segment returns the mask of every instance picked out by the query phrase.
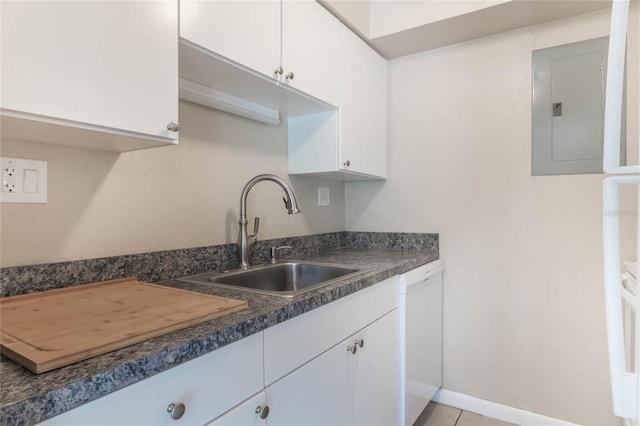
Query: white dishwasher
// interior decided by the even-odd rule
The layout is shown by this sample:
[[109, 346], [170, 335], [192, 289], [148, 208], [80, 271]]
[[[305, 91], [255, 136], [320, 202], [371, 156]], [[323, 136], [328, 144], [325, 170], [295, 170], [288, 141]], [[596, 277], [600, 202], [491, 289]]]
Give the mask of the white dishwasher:
[[442, 379], [442, 285], [443, 265], [441, 260], [437, 260], [412, 270], [400, 276], [399, 287], [399, 301], [401, 364], [401, 381], [400, 385], [401, 403], [401, 425], [412, 425], [424, 409], [441, 385]]

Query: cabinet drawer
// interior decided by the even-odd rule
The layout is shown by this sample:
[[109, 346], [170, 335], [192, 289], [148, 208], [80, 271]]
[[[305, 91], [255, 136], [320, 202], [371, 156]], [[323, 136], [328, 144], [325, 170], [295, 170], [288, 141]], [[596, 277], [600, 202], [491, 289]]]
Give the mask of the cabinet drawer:
[[258, 333], [227, 346], [125, 388], [41, 423], [51, 425], [164, 425], [176, 424], [167, 411], [168, 405], [172, 403], [184, 403], [186, 410], [179, 423], [185, 425], [202, 425], [263, 389], [263, 334]]
[[266, 416], [265, 419], [261, 418], [261, 412], [256, 408], [259, 407], [263, 410], [266, 405], [266, 396], [265, 392], [261, 392], [250, 399], [242, 403], [228, 412], [209, 423], [205, 426], [265, 426], [267, 423]]
[[317, 356], [398, 306], [397, 291], [397, 277], [393, 277], [382, 282], [292, 319], [269, 328], [264, 331], [264, 350], [265, 384], [269, 385], [286, 374]]

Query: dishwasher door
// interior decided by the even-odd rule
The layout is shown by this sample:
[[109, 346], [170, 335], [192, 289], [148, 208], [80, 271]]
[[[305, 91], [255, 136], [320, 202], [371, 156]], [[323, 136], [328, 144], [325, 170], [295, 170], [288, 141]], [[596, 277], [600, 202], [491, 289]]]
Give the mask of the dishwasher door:
[[412, 425], [427, 405], [441, 385], [442, 379], [442, 285], [443, 265], [441, 260], [438, 260], [412, 270], [400, 276], [399, 289], [400, 338], [401, 358], [401, 425]]

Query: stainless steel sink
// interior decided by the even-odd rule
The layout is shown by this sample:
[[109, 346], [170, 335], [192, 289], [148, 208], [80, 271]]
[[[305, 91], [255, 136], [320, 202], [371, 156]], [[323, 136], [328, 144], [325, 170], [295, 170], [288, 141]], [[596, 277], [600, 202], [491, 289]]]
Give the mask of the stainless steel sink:
[[350, 266], [309, 262], [290, 261], [286, 262], [251, 267], [245, 270], [237, 270], [225, 272], [208, 272], [179, 279], [185, 281], [262, 293], [290, 297], [333, 283], [339, 279], [343, 279], [360, 274], [367, 271], [360, 268]]

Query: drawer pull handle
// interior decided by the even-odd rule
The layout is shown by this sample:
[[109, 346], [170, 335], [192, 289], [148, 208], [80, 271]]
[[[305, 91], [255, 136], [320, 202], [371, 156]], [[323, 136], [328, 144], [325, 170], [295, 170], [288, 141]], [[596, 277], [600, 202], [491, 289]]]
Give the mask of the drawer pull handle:
[[270, 410], [268, 405], [263, 406], [265, 407], [258, 406], [255, 410], [255, 413], [258, 414], [261, 419], [265, 419], [268, 417], [269, 413]]
[[182, 403], [172, 403], [167, 407], [167, 411], [170, 415], [173, 420], [179, 420], [184, 414], [186, 410], [186, 406]]

